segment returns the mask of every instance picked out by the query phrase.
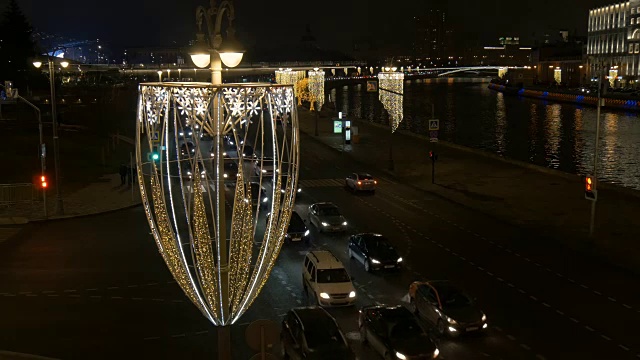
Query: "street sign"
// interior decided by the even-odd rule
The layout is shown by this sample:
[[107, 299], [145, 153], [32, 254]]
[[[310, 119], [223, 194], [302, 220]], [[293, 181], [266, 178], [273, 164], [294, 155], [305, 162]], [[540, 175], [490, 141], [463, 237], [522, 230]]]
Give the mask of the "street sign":
[[377, 92], [378, 90], [378, 85], [377, 81], [373, 81], [369, 80], [371, 81], [367, 81], [367, 92]]
[[150, 139], [154, 142], [159, 142], [160, 140], [159, 136], [159, 132], [158, 131], [154, 131], [152, 134], [152, 139]]
[[429, 120], [429, 130], [431, 131], [435, 131], [439, 130], [439, 120], [437, 119], [433, 119]]
[[[430, 142], [438, 142], [438, 130], [432, 130], [429, 132]], [[431, 128], [431, 123], [430, 126]], [[431, 121], [433, 121], [432, 119]]]
[[430, 142], [432, 143], [436, 143], [438, 142], [438, 138], [430, 138]]
[[334, 120], [333, 133], [336, 134], [340, 134], [344, 131], [342, 131], [343, 127], [343, 121], [341, 120]]

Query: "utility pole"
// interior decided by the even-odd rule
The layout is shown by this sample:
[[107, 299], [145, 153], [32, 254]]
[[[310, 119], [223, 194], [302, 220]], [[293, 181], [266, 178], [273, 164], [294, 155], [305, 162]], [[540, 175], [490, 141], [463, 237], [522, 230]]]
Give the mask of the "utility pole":
[[50, 56], [48, 59], [51, 96], [52, 126], [53, 129], [54, 155], [56, 190], [56, 215], [64, 215], [63, 202], [60, 189], [61, 187], [60, 173], [59, 148], [58, 125], [56, 103], [55, 80], [55, 69], [53, 60]]

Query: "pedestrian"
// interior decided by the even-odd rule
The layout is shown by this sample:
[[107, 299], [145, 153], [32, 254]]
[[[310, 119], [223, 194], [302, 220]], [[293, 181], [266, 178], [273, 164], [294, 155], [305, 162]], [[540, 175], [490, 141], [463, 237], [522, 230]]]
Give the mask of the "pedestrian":
[[119, 172], [121, 181], [121, 186], [125, 184], [127, 172], [127, 166], [123, 163], [122, 162], [119, 168]]

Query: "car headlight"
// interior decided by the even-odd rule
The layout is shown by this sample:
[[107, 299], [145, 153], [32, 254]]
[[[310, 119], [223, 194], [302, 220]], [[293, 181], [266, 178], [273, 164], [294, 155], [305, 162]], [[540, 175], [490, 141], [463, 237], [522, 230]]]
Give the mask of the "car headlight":
[[301, 188], [298, 188], [297, 192], [300, 193], [301, 192]]
[[180, 136], [184, 136], [184, 132], [180, 132], [179, 135]]
[[349, 298], [354, 298], [356, 297], [356, 293], [355, 291], [351, 291], [349, 294]]
[[322, 292], [319, 294], [321, 298], [326, 299], [330, 299], [330, 298], [329, 294], [325, 293], [326, 292]]
[[223, 178], [228, 178], [228, 176], [225, 172], [223, 176], [225, 177]]
[[284, 189], [283, 189], [281, 189], [281, 193], [283, 193], [284, 195], [285, 191]]
[[323, 227], [324, 225], [325, 227], [329, 225], [328, 223], [324, 222], [321, 223]]
[[187, 175], [190, 175], [188, 176], [192, 175], [192, 172], [191, 171], [187, 171]]
[[449, 324], [457, 324], [457, 322], [453, 319], [447, 316], [446, 318]]
[[373, 264], [380, 264], [380, 261], [379, 261], [375, 259], [370, 259]]
[[265, 197], [262, 202], [265, 203], [269, 200], [267, 199], [269, 198]]
[[262, 173], [266, 173], [267, 171], [268, 170], [262, 169]]
[[304, 234], [304, 236], [308, 236], [310, 234], [310, 230], [306, 230]]
[[487, 319], [487, 318], [486, 314], [483, 314], [482, 317], [481, 321], [482, 320], [484, 323]]
[[398, 359], [400, 359], [405, 360], [406, 358], [407, 357], [403, 354], [398, 352], [395, 353], [397, 354], [395, 354]]
[[403, 261], [402, 257], [399, 257], [397, 260], [398, 264], [399, 263]]
[[210, 153], [211, 158], [212, 157], [215, 157], [214, 153]]
[[347, 226], [347, 222], [345, 220], [342, 224], [343, 226]]
[[193, 132], [189, 132], [189, 136], [192, 136]]
[[227, 153], [225, 152], [223, 152], [223, 156], [227, 156]]
[[439, 353], [439, 349], [437, 347], [434, 351], [433, 356], [434, 359], [438, 357]]

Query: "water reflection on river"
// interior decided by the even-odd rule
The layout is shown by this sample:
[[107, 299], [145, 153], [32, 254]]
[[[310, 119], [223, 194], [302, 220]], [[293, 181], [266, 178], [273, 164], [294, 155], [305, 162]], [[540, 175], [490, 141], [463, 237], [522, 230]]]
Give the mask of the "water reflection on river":
[[[578, 174], [592, 173], [595, 139], [596, 109], [569, 104], [561, 104], [506, 95], [487, 89], [489, 78], [440, 78], [409, 80], [405, 82], [404, 119], [399, 128], [428, 136], [427, 124], [431, 111], [431, 103], [435, 103], [435, 117], [440, 119], [440, 139], [471, 147], [488, 150], [511, 158]], [[640, 189], [640, 117], [633, 113], [603, 111], [601, 121], [601, 137], [599, 153], [599, 176], [605, 181]], [[368, 93], [362, 84], [353, 85], [330, 89], [331, 101], [336, 101], [337, 108], [350, 116], [380, 123], [388, 124], [388, 115], [378, 100], [378, 93]]]

